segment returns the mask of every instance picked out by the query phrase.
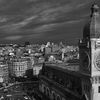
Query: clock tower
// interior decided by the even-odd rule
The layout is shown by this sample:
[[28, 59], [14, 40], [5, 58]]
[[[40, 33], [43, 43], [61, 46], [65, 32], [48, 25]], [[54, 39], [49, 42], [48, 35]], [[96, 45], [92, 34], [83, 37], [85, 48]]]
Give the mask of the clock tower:
[[90, 91], [90, 95], [91, 95], [89, 100], [100, 100], [100, 14], [98, 5], [94, 4], [93, 4], [91, 8], [91, 14], [89, 22], [86, 24], [83, 30], [83, 39], [79, 41], [79, 46], [80, 62], [80, 72], [84, 74], [89, 76], [90, 78], [90, 84], [91, 88]]

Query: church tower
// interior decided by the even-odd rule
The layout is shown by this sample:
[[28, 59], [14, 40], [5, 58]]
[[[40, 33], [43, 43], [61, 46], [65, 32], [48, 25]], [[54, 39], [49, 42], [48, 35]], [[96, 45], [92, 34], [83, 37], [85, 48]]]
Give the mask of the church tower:
[[89, 22], [86, 24], [83, 30], [83, 39], [79, 41], [79, 46], [80, 62], [80, 72], [85, 74], [89, 76], [90, 78], [90, 84], [91, 88], [90, 93], [91, 91], [90, 95], [91, 95], [89, 100], [100, 100], [100, 15], [99, 8], [97, 4], [93, 4], [91, 8], [91, 14]]

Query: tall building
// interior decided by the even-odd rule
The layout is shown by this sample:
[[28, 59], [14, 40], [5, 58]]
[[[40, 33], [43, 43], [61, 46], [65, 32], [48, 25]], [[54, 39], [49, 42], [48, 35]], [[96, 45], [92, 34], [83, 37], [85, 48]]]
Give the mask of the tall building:
[[[84, 92], [85, 96], [85, 98], [89, 98], [85, 100], [99, 100], [100, 98], [100, 14], [98, 5], [94, 4], [93, 6], [92, 4], [91, 13], [91, 18], [89, 22], [85, 25], [83, 33], [83, 38], [84, 39], [80, 40], [79, 45], [79, 52], [80, 56], [79, 54], [80, 62], [80, 72], [83, 73], [84, 73], [90, 77], [86, 79], [85, 79], [82, 81], [83, 85]], [[86, 88], [85, 90], [86, 86], [89, 87], [89, 92]]]
[[99, 7], [95, 4], [93, 4], [91, 10], [91, 16], [88, 23], [85, 26], [83, 32], [83, 38], [79, 43], [79, 64], [75, 63], [68, 63], [65, 65], [61, 65], [50, 63], [52, 64], [44, 64], [44, 65], [41, 72], [39, 76], [40, 79], [39, 84], [39, 90], [41, 94], [42, 94], [50, 100], [100, 100], [100, 20]]
[[8, 65], [8, 64], [1, 62], [0, 63], [0, 80], [1, 84], [2, 82], [7, 83], [8, 83], [9, 78]]

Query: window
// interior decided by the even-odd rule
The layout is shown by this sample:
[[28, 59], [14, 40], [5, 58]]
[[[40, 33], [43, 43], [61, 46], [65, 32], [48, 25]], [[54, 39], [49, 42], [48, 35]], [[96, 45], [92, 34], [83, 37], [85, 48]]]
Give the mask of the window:
[[46, 74], [44, 75], [48, 77], [48, 72], [43, 73]]
[[63, 79], [59, 78], [59, 83], [62, 84], [63, 84]]
[[53, 77], [53, 73], [49, 73], [49, 78], [52, 79]]
[[100, 76], [99, 78], [99, 84], [100, 82]]
[[56, 100], [56, 97], [55, 92], [52, 92], [52, 100]]
[[100, 83], [100, 76], [94, 76], [92, 79], [93, 84], [97, 84]]
[[43, 84], [39, 86], [41, 86], [41, 92], [44, 92], [44, 85]]
[[84, 84], [84, 90], [87, 92], [89, 92], [89, 86], [86, 84]]
[[67, 100], [64, 98], [62, 98], [62, 100]]
[[44, 94], [46, 94], [46, 87], [44, 85]]
[[96, 76], [94, 77], [95, 81], [94, 79], [96, 85], [98, 82], [98, 77]]
[[98, 86], [98, 93], [100, 93], [100, 86]]
[[58, 94], [57, 99], [57, 100], [61, 100], [61, 98]]
[[47, 87], [46, 91], [46, 95], [49, 96], [50, 92], [49, 88]]

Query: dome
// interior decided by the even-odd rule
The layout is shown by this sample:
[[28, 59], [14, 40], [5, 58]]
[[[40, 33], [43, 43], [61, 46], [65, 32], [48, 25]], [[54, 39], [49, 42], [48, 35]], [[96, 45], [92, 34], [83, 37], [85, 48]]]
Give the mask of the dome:
[[85, 25], [83, 29], [83, 38], [86, 39], [92, 38], [96, 38], [100, 37], [100, 20], [99, 9], [98, 5], [94, 4], [93, 4], [91, 8], [91, 14], [90, 19]]

